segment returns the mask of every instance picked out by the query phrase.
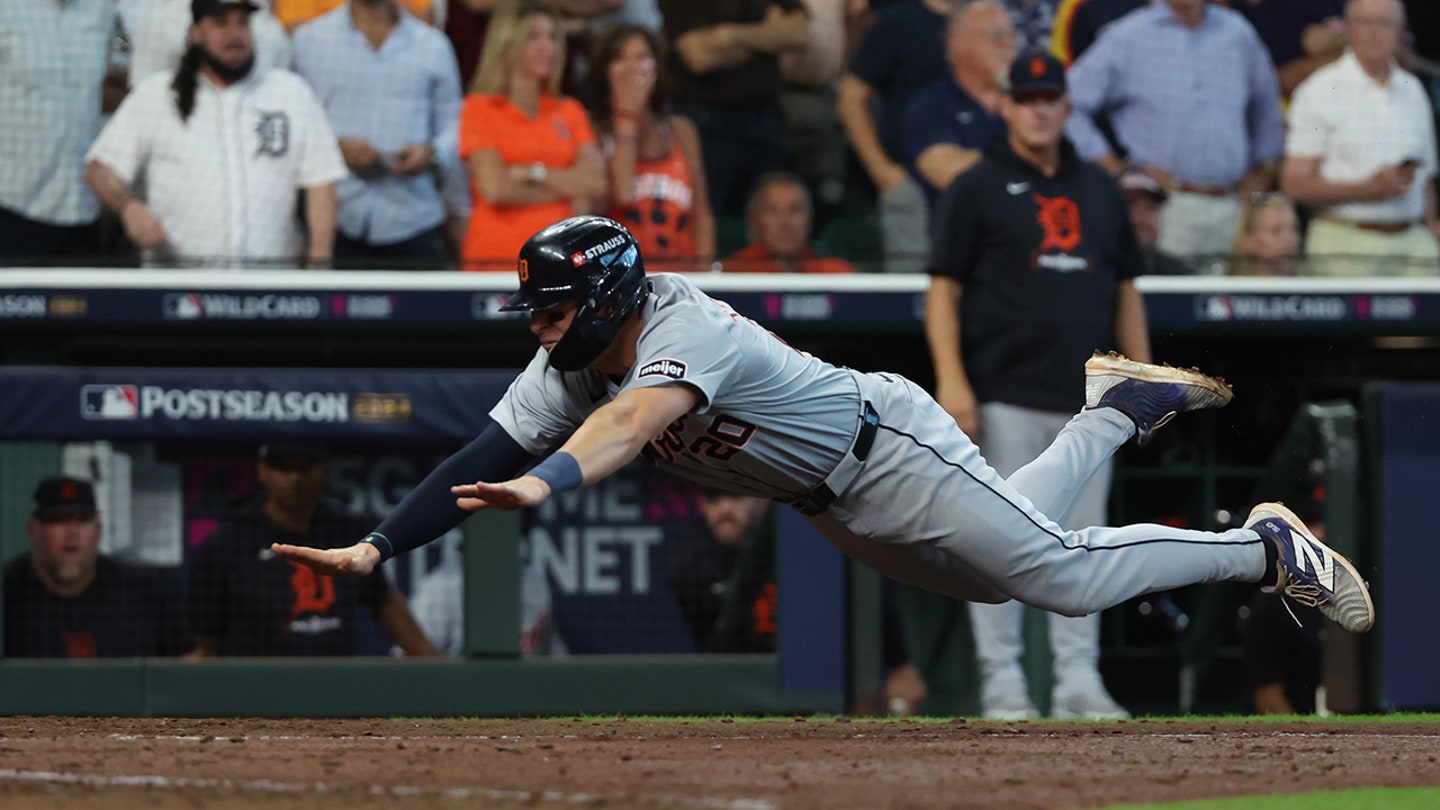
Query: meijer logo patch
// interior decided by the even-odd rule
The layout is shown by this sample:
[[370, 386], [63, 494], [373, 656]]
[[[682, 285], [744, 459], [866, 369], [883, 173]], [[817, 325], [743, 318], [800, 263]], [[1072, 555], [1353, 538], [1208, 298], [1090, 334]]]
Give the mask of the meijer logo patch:
[[662, 376], [678, 380], [685, 377], [687, 367], [684, 362], [671, 359], [661, 359], [649, 363], [641, 367], [636, 378], [652, 376]]

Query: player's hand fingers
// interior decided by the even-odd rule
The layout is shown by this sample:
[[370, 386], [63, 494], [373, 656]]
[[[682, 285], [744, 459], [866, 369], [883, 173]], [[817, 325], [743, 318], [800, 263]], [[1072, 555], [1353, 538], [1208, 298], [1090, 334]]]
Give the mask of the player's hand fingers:
[[307, 565], [318, 570], [325, 568], [333, 568], [334, 564], [329, 558], [329, 551], [280, 543], [272, 543], [271, 549], [274, 553], [291, 561]]
[[548, 486], [541, 492], [533, 483], [545, 487], [542, 481], [523, 478], [495, 484], [480, 482], [452, 487], [452, 493], [458, 496], [457, 504], [464, 508], [471, 508], [460, 501], [474, 500], [481, 502], [472, 508], [492, 508], [510, 510], [530, 506], [537, 506], [548, 497]]
[[309, 566], [318, 573], [333, 575], [363, 576], [372, 570], [376, 560], [355, 547], [344, 549], [317, 549], [280, 543], [272, 543], [271, 550], [278, 555], [295, 562]]

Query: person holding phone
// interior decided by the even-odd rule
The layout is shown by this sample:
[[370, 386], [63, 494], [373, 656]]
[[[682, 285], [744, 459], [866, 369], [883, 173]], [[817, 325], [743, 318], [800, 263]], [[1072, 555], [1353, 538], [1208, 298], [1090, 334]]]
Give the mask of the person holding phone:
[[1431, 107], [1422, 83], [1395, 62], [1405, 31], [1405, 9], [1399, 0], [1349, 0], [1345, 18], [1350, 47], [1338, 61], [1320, 70], [1297, 88], [1292, 104], [1281, 187], [1292, 200], [1311, 207], [1314, 214], [1305, 242], [1312, 274], [1353, 277], [1381, 275], [1433, 276], [1440, 272], [1440, 227], [1436, 223], [1436, 139]]
[[458, 69], [451, 45], [442, 33], [412, 16], [394, 0], [353, 0], [300, 26], [294, 34], [296, 71], [314, 87], [334, 128], [349, 174], [337, 185], [336, 265], [355, 268], [441, 269], [446, 263], [446, 250], [439, 231], [448, 214], [436, 181], [439, 171], [455, 168], [458, 161], [457, 132], [462, 99]]

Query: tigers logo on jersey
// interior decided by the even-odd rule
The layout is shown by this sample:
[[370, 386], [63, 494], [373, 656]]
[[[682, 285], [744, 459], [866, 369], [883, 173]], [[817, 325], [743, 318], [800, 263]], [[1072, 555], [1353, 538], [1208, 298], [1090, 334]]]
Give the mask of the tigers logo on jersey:
[[336, 594], [333, 580], [330, 576], [317, 574], [308, 566], [287, 560], [294, 569], [290, 578], [290, 583], [295, 599], [291, 611], [293, 617], [298, 617], [307, 612], [324, 613], [336, 602]]
[[270, 112], [260, 111], [260, 118], [255, 127], [259, 144], [256, 153], [256, 157], [284, 157], [288, 152], [290, 129], [290, 121], [287, 113], [283, 111]]
[[1048, 198], [1036, 193], [1033, 198], [1039, 207], [1037, 219], [1044, 232], [1038, 251], [1042, 253], [1051, 249], [1067, 252], [1072, 251], [1080, 244], [1082, 237], [1080, 216], [1078, 208], [1074, 201], [1067, 197]]
[[679, 380], [685, 378], [687, 367], [684, 362], [666, 358], [653, 361], [641, 367], [637, 373], [637, 379], [652, 376], [662, 376], [672, 379]]

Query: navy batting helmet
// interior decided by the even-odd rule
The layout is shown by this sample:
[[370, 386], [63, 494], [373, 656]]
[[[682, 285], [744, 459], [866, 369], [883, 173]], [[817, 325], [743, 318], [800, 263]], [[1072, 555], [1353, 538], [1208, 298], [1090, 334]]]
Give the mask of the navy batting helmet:
[[643, 262], [633, 236], [621, 224], [602, 216], [578, 216], [563, 220], [536, 233], [520, 248], [518, 270], [521, 290], [501, 308], [506, 311], [548, 309], [576, 300], [580, 305], [564, 337], [550, 350], [549, 365], [564, 372], [583, 369], [608, 347], [632, 313], [642, 305], [648, 293]]

